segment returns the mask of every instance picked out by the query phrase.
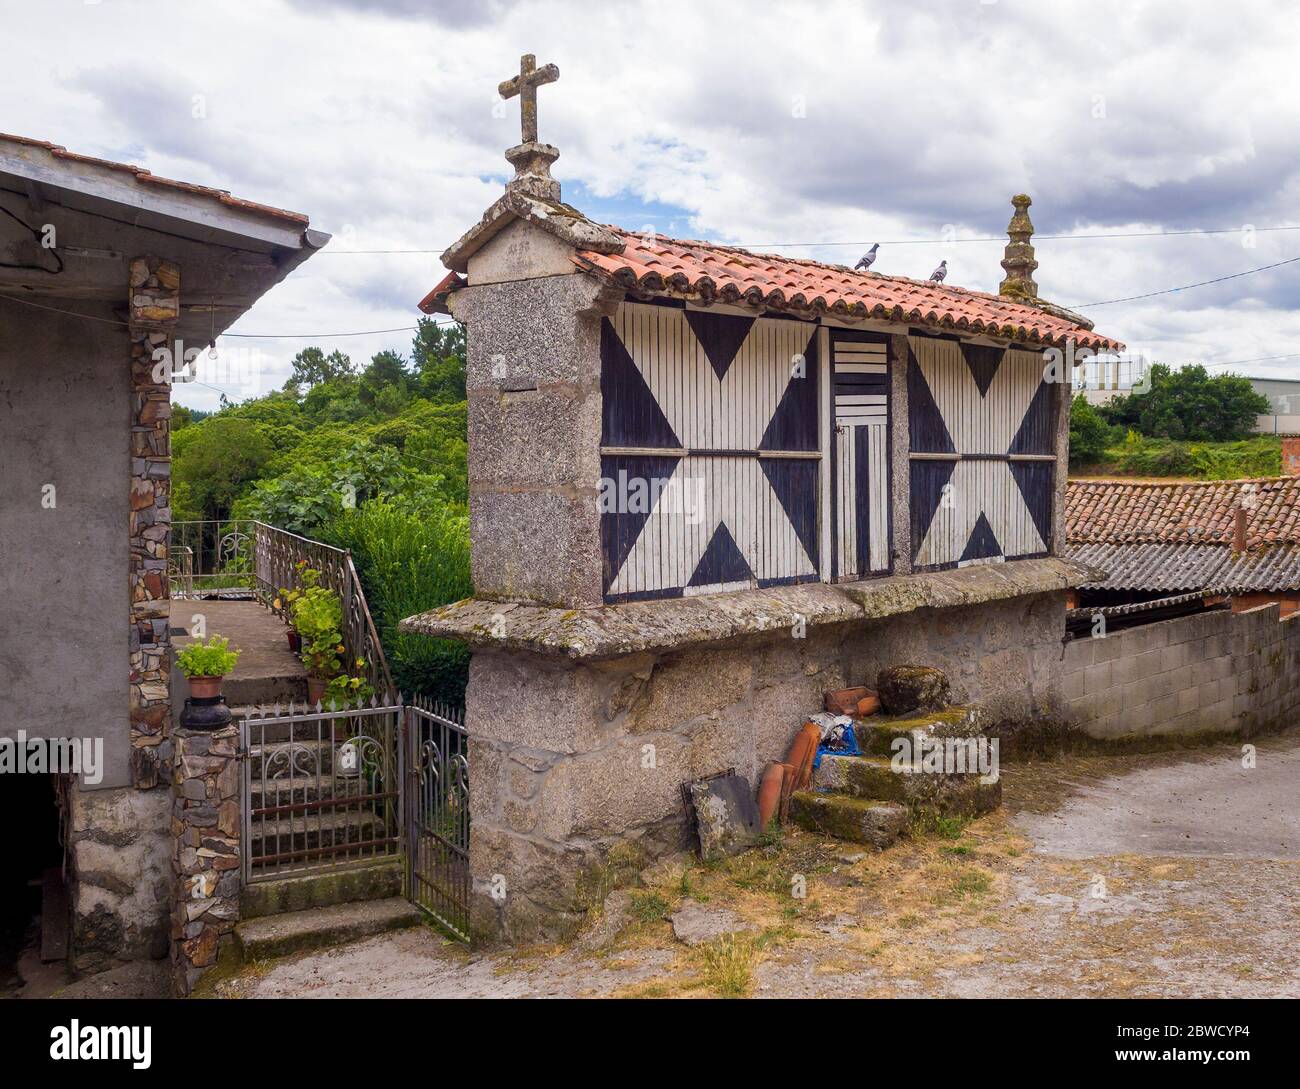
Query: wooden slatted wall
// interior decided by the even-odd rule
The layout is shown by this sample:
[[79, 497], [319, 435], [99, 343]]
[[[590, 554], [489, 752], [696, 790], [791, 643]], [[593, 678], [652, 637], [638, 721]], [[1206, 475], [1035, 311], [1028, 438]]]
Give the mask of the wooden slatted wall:
[[607, 491], [619, 492], [609, 482], [647, 480], [661, 492], [649, 511], [619, 500], [601, 507], [606, 600], [617, 601], [816, 580], [819, 576], [817, 533], [819, 510], [818, 375], [816, 326], [804, 322], [754, 318], [626, 302], [604, 326], [602, 338], [602, 473]]
[[1040, 352], [969, 344], [949, 338], [909, 337], [910, 499], [914, 564], [922, 568], [940, 568], [1046, 554], [1050, 549], [1058, 401], [1056, 388], [1045, 379], [1045, 360]]

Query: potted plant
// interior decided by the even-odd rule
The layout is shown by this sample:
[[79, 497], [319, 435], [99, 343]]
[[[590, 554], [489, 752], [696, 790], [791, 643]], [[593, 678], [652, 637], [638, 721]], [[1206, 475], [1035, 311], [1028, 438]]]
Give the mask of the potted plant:
[[297, 630], [295, 618], [295, 604], [302, 599], [307, 590], [319, 587], [320, 572], [307, 566], [306, 560], [300, 560], [295, 565], [301, 584], [300, 588], [280, 588], [273, 602], [273, 608], [287, 617], [289, 628], [286, 633], [289, 649], [295, 654], [300, 654], [302, 642], [301, 633]]
[[341, 655], [346, 652], [342, 639], [342, 604], [337, 594], [325, 587], [311, 586], [304, 588], [293, 604], [294, 625], [301, 638], [300, 656], [307, 670], [309, 700], [315, 704], [324, 699], [330, 680], [341, 672], [342, 664]]
[[183, 648], [177, 655], [177, 665], [189, 680], [191, 699], [211, 699], [220, 696], [222, 678], [233, 669], [240, 656], [241, 651], [229, 649], [229, 639], [213, 634], [206, 642], [196, 641]]

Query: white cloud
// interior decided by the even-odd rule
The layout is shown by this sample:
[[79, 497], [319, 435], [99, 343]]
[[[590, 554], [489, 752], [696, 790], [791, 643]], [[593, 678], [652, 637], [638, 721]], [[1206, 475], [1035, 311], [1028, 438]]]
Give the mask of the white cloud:
[[[495, 89], [527, 50], [561, 66], [561, 82], [540, 91], [541, 134], [563, 150], [556, 175], [585, 185], [600, 216], [603, 201], [680, 208], [694, 235], [753, 243], [934, 239], [950, 223], [964, 236], [1002, 235], [1012, 192], [1030, 191], [1042, 235], [1289, 224], [1300, 183], [1300, 80], [1294, 60], [1299, 32], [1287, 3], [1250, 3], [1204, 14], [1186, 4], [953, 2], [871, 5], [830, 0], [737, 6], [680, 2], [464, 4], [295, 0], [194, 9], [150, 0], [106, 0], [101, 4], [16, 6], [6, 17], [6, 63], [0, 73], [8, 129], [310, 214], [314, 225], [338, 236], [331, 249], [442, 249], [481, 215], [508, 169], [500, 152], [518, 138], [516, 103], [494, 116]], [[1236, 359], [1287, 352], [1300, 328], [1293, 306], [1300, 264], [1198, 291], [1096, 309], [1098, 328], [1171, 358]], [[1110, 299], [1211, 278], [1300, 254], [1300, 231], [1259, 234], [1249, 250], [1238, 235], [1039, 242], [1041, 293], [1068, 305]], [[415, 303], [442, 274], [435, 255], [347, 255], [324, 251], [269, 294], [235, 331], [320, 333], [414, 324]], [[1001, 276], [997, 242], [884, 246], [876, 270], [923, 276], [945, 256], [955, 283], [992, 290]], [[334, 342], [360, 359], [410, 338], [393, 335]], [[265, 343], [280, 381], [299, 342]], [[854, 247], [792, 249], [791, 253], [853, 263]], [[1300, 373], [1300, 359], [1247, 367], [1261, 373]], [[193, 95], [203, 95], [207, 118], [192, 117]]]

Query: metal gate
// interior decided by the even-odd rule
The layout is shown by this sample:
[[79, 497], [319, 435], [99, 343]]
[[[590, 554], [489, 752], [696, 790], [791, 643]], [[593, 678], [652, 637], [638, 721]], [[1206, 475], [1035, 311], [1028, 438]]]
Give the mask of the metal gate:
[[457, 713], [446, 705], [418, 701], [405, 707], [405, 820], [407, 896], [455, 936], [469, 941], [470, 913], [468, 734]]
[[242, 771], [243, 878], [246, 883], [333, 871], [403, 857], [406, 896], [455, 936], [468, 941], [470, 905], [468, 739], [461, 712], [439, 703], [396, 701], [329, 710], [305, 705], [252, 709], [240, 720]]
[[305, 705], [252, 709], [240, 722], [242, 771], [243, 872], [245, 883], [322, 872], [397, 856], [401, 849], [402, 707], [401, 703], [328, 709]]

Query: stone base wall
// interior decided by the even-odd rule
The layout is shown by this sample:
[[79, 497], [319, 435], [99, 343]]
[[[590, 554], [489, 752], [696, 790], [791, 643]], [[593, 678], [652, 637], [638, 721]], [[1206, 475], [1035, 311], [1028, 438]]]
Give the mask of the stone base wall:
[[516, 941], [558, 936], [578, 926], [621, 866], [635, 866], [688, 844], [680, 785], [732, 767], [754, 785], [768, 761], [782, 759], [804, 718], [820, 710], [826, 691], [873, 681], [881, 667], [902, 663], [933, 665], [949, 673], [955, 701], [978, 704], [995, 717], [1018, 718], [1059, 713], [1064, 593], [1050, 591], [976, 606], [926, 610], [872, 622], [856, 622], [752, 637], [720, 646], [578, 664], [511, 651], [477, 650], [471, 661], [466, 717], [470, 730], [471, 862], [475, 891], [474, 921], [478, 935]]
[[1068, 716], [1094, 738], [1116, 738], [1159, 734], [1240, 733], [1246, 736], [1290, 724], [1300, 718], [1300, 687], [1294, 680], [1300, 673], [1300, 613], [1281, 619], [1277, 603], [1242, 612], [1212, 611], [1127, 629], [1100, 637], [1075, 640], [1066, 647], [1063, 681]]
[[72, 928], [68, 964], [77, 975], [102, 971], [132, 960], [167, 956], [169, 935], [168, 915], [172, 886], [171, 794], [166, 790], [143, 791], [132, 788], [85, 791], [73, 786], [69, 797], [68, 840]]

